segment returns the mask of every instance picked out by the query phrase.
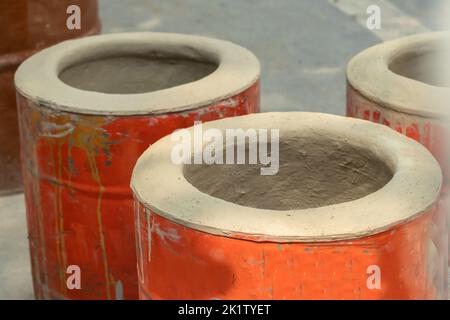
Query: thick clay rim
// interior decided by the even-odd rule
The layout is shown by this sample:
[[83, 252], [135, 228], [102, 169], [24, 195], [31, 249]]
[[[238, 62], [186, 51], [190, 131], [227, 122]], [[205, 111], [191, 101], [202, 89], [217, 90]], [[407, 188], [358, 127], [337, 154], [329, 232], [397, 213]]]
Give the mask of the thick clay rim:
[[[80, 39], [66, 41], [39, 52], [28, 59], [20, 66], [15, 76], [16, 89], [27, 98], [39, 104], [58, 110], [87, 114], [113, 115], [158, 114], [193, 109], [213, 103], [240, 93], [252, 85], [259, 79], [260, 71], [260, 65], [257, 58], [248, 50], [230, 42], [197, 36], [167, 33], [157, 33], [144, 32], [140, 33], [127, 33], [93, 36]], [[70, 65], [89, 57], [109, 55], [145, 53], [160, 48], [194, 57], [202, 55], [212, 59], [219, 65], [214, 72], [199, 80], [179, 86], [152, 92], [136, 94], [108, 94], [97, 92], [81, 90], [70, 86], [61, 81], [58, 76], [61, 70]]]
[[436, 161], [426, 149], [418, 143], [384, 126], [362, 120], [317, 113], [289, 112], [255, 114], [203, 123], [203, 130], [212, 127], [220, 129], [233, 128], [279, 128], [281, 135], [283, 130], [301, 131], [315, 134], [339, 136], [361, 146], [371, 150], [390, 165], [394, 173], [393, 177], [383, 188], [358, 200], [311, 209], [282, 211], [259, 209], [242, 206], [213, 197], [201, 192], [189, 183], [183, 175], [183, 166], [174, 164], [169, 157], [174, 143], [169, 135], [151, 146], [139, 159], [133, 173], [131, 185], [137, 200], [156, 213], [179, 224], [208, 233], [231, 237], [248, 238], [259, 241], [294, 242], [307, 242], [330, 241], [357, 238], [381, 232], [408, 221], [423, 213], [434, 204], [438, 196], [442, 181], [441, 171]]
[[347, 67], [347, 79], [351, 86], [367, 98], [383, 106], [405, 113], [434, 118], [441, 118], [448, 115], [448, 101], [450, 101], [450, 88], [434, 86], [412, 79], [397, 74], [391, 71], [388, 66], [396, 57], [414, 50], [418, 52], [425, 52], [429, 50], [431, 44], [441, 44], [445, 41], [450, 41], [450, 32], [435, 32], [411, 36], [385, 42], [367, 49], [358, 54], [352, 58]]

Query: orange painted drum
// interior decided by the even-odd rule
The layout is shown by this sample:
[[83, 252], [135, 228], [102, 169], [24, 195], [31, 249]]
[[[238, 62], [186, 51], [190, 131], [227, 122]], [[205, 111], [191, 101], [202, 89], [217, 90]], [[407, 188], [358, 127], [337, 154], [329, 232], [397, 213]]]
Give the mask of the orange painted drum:
[[[194, 138], [194, 148], [184, 150], [183, 162], [173, 161], [180, 147], [180, 135], [166, 137], [151, 146], [139, 159], [133, 172], [131, 185], [135, 196], [136, 230], [140, 299], [446, 299], [442, 265], [436, 263], [438, 253], [433, 241], [437, 236], [434, 227], [440, 218], [437, 202], [443, 177], [438, 164], [431, 154], [420, 144], [383, 126], [362, 120], [323, 114], [291, 112], [256, 114], [214, 121], [184, 131], [183, 136]], [[254, 164], [229, 164], [195, 162], [196, 156], [213, 153], [225, 159], [229, 150], [245, 150], [247, 159], [251, 159], [251, 143], [258, 146], [258, 162]], [[239, 129], [247, 138], [219, 139]], [[272, 168], [271, 175], [262, 174], [262, 168]], [[217, 138], [197, 141], [201, 136]], [[266, 160], [268, 148], [271, 161]]]
[[[429, 149], [441, 165], [444, 176], [444, 187], [440, 202], [441, 210], [447, 213], [447, 222], [450, 222], [449, 197], [447, 190], [450, 186], [450, 113], [448, 106], [450, 99], [450, 85], [449, 74], [445, 67], [449, 65], [448, 57], [450, 38], [450, 32], [437, 32], [402, 38], [384, 43], [368, 49], [355, 56], [349, 63], [347, 71], [347, 115], [386, 125], [403, 134], [419, 142]], [[442, 258], [447, 265], [449, 239], [446, 243], [437, 243]], [[435, 227], [446, 234], [445, 223]]]
[[[248, 50], [228, 42], [203, 37], [161, 33], [131, 33], [90, 37], [61, 43], [40, 52], [24, 62], [17, 71], [15, 79], [17, 89], [21, 139], [21, 149], [33, 278], [36, 297], [42, 299], [138, 299], [132, 193], [129, 184], [133, 167], [139, 156], [149, 145], [178, 128], [189, 127], [196, 121], [205, 121], [257, 112], [259, 108], [259, 61]], [[75, 275], [80, 275], [80, 288], [76, 286]], [[70, 271], [78, 268], [81, 272]]]
[[[100, 24], [96, 0], [15, 0], [0, 2], [0, 45], [0, 112], [2, 116], [0, 120], [0, 195], [18, 192], [22, 190], [22, 184], [20, 172], [20, 157], [19, 136], [14, 84], [13, 77], [18, 66], [27, 58], [39, 50], [63, 40], [100, 33]], [[80, 29], [67, 29], [67, 22], [73, 12], [66, 9], [72, 5], [76, 5], [80, 10]]]

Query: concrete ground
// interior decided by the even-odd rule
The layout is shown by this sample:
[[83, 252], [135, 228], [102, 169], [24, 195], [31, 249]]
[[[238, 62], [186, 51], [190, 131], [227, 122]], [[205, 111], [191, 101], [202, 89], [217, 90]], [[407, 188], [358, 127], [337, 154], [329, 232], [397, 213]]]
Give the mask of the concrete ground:
[[[99, 0], [104, 33], [132, 31], [162, 31], [198, 34], [230, 40], [248, 48], [258, 56], [262, 64], [262, 111], [313, 111], [344, 115], [345, 97], [345, 66], [349, 59], [358, 52], [381, 41], [399, 36], [443, 28], [446, 16], [442, 7], [449, 1], [443, 0], [267, 0], [137, 0], [130, 1], [115, 0]], [[0, 198], [0, 299], [33, 299], [32, 291], [23, 195]], [[372, 4], [380, 5], [382, 29], [371, 31], [366, 27], [366, 8]]]

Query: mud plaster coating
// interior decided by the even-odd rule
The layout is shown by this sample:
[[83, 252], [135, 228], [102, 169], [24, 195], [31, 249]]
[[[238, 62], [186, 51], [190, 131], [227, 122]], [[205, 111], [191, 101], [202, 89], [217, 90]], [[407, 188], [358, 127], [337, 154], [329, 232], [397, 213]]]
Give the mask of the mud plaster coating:
[[388, 165], [382, 161], [369, 150], [355, 147], [344, 141], [321, 138], [303, 137], [290, 137], [280, 142], [280, 166], [278, 174], [270, 176], [260, 175], [259, 165], [185, 165], [184, 170], [185, 178], [194, 186], [201, 191], [215, 197], [245, 206], [263, 209], [287, 210], [313, 208], [355, 200], [374, 192], [384, 186], [392, 178], [392, 172]]
[[410, 51], [402, 54], [392, 60], [388, 67], [393, 72], [399, 75], [422, 82], [429, 85], [441, 87], [450, 87], [450, 77], [443, 69], [443, 65], [448, 59], [450, 52], [436, 46], [432, 46], [423, 51]]
[[78, 63], [66, 68], [59, 74], [59, 78], [68, 85], [84, 90], [115, 94], [128, 94], [150, 92], [169, 88], [192, 82], [203, 78], [217, 69], [217, 64], [207, 61], [198, 61], [184, 58], [167, 56], [163, 57], [157, 56], [133, 56], [127, 56], [98, 58], [91, 60]]
[[[393, 110], [369, 100], [356, 91], [349, 85], [347, 89], [348, 93], [347, 114], [352, 117], [361, 118], [386, 125], [407, 136], [421, 143], [429, 149], [440, 163], [445, 177], [444, 186], [449, 184], [449, 167], [450, 161], [447, 143], [442, 143], [448, 138], [448, 128], [443, 125], [444, 123], [432, 118], [423, 117], [419, 115], [410, 115]], [[447, 276], [448, 254], [447, 243], [448, 239], [445, 224], [445, 216], [449, 213], [442, 204], [442, 199], [445, 195], [441, 195], [440, 205], [442, 209], [436, 212], [435, 217], [430, 224], [431, 239], [429, 241], [428, 248], [429, 252], [428, 256], [429, 276], [433, 280], [438, 292], [443, 292], [443, 288], [447, 288]]]
[[449, 114], [448, 109], [448, 101], [450, 101], [450, 80], [449, 73], [444, 71], [448, 64], [447, 57], [449, 51], [450, 33], [446, 32], [433, 32], [396, 39], [374, 46], [363, 51], [352, 58], [347, 67], [347, 78], [350, 85], [368, 99], [395, 111], [445, 121]]
[[[438, 196], [442, 180], [442, 174], [436, 161], [423, 146], [385, 126], [377, 125], [364, 120], [341, 117], [326, 114], [302, 112], [274, 113], [269, 112], [206, 122], [203, 126], [203, 131], [212, 128], [223, 130], [240, 128], [244, 130], [251, 128], [280, 128], [280, 141], [284, 143], [294, 136], [299, 143], [297, 149], [301, 147], [300, 138], [310, 141], [314, 138], [317, 145], [319, 138], [331, 141], [335, 140], [370, 151], [389, 166], [394, 174], [382, 188], [359, 199], [321, 207], [289, 210], [270, 210], [244, 206], [212, 196], [200, 190], [189, 181], [182, 164], [175, 164], [171, 157], [173, 147], [180, 142], [172, 141], [170, 136], [160, 139], [141, 155], [133, 171], [131, 186], [137, 200], [155, 213], [184, 226], [212, 234], [242, 239], [251, 237], [257, 241], [294, 242], [312, 242], [354, 239], [386, 231], [398, 224], [413, 219], [433, 206]], [[280, 154], [281, 166], [285, 160], [283, 148]], [[195, 128], [187, 129], [192, 136]], [[207, 179], [216, 179], [212, 174]], [[225, 189], [226, 185], [222, 183], [221, 188]], [[270, 193], [264, 190], [264, 195]]]
[[[230, 98], [249, 88], [259, 81], [260, 66], [256, 57], [249, 51], [232, 43], [203, 37], [166, 33], [139, 32], [113, 34], [83, 38], [75, 41], [66, 41], [38, 53], [23, 63], [16, 72], [15, 79], [17, 91], [29, 99], [55, 110], [81, 114], [112, 115], [164, 114], [170, 112], [189, 110], [215, 103], [219, 100]], [[77, 88], [84, 80], [90, 83], [87, 87]], [[118, 61], [109, 64], [111, 58]], [[74, 81], [68, 84], [63, 81]], [[71, 66], [76, 69], [70, 71]], [[67, 77], [73, 79], [63, 80]]]

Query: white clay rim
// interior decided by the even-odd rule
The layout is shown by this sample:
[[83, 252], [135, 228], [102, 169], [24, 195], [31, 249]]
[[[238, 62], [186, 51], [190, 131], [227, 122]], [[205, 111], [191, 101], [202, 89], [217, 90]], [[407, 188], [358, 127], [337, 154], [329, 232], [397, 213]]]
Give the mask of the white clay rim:
[[[69, 40], [43, 50], [26, 60], [19, 68], [15, 76], [15, 82], [18, 92], [38, 104], [61, 111], [86, 114], [113, 115], [157, 114], [194, 109], [231, 97], [247, 89], [260, 78], [260, 66], [256, 57], [248, 50], [230, 42], [204, 37], [178, 34], [141, 32], [142, 33], [126, 33], [94, 36], [73, 40]], [[150, 53], [160, 53], [177, 55], [186, 58], [196, 60], [206, 59], [217, 65], [215, 71], [198, 80], [156, 91], [141, 93], [124, 94], [106, 93], [84, 90], [68, 85], [59, 78], [60, 73], [68, 67], [91, 59], [132, 55], [144, 56]]]
[[[445, 65], [449, 58], [444, 56], [449, 54], [450, 32], [434, 32], [411, 36], [385, 42], [369, 48], [358, 54], [349, 62], [347, 69], [347, 79], [351, 86], [367, 98], [383, 106], [405, 113], [434, 118], [440, 118], [448, 116], [448, 101], [450, 101], [450, 84], [441, 85], [412, 77], [393, 71], [392, 64], [397, 63], [403, 63], [406, 68], [415, 68], [419, 63], [423, 63], [424, 67], [434, 61], [426, 59], [435, 59], [434, 74], [429, 76], [445, 76]], [[436, 54], [441, 55], [442, 60], [431, 57]], [[419, 78], [424, 76], [420, 74]]]
[[[172, 142], [171, 137], [167, 136], [151, 146], [139, 159], [132, 175], [131, 186], [137, 200], [157, 214], [184, 226], [208, 233], [231, 237], [248, 237], [257, 241], [294, 242], [307, 242], [332, 241], [358, 238], [382, 232], [411, 220], [423, 213], [435, 203], [441, 187], [442, 177], [440, 167], [432, 156], [422, 145], [384, 126], [362, 120], [316, 113], [290, 112], [288, 113], [269, 113], [255, 114], [203, 123], [203, 131], [209, 128], [224, 130], [228, 128], [241, 128], [245, 130], [251, 128], [280, 129], [280, 144], [283, 140], [283, 135], [294, 133], [300, 137], [333, 137], [368, 150], [386, 163], [392, 172], [392, 178], [382, 187], [376, 191], [356, 200], [319, 207], [296, 210], [269, 210], [245, 206], [213, 197], [201, 191], [187, 181], [182, 165], [174, 164], [171, 160], [171, 151], [177, 142]], [[280, 162], [284, 155], [280, 154]]]

